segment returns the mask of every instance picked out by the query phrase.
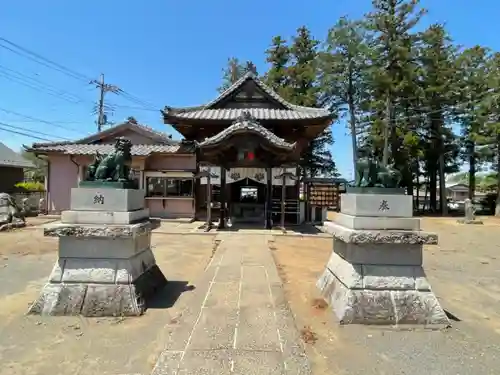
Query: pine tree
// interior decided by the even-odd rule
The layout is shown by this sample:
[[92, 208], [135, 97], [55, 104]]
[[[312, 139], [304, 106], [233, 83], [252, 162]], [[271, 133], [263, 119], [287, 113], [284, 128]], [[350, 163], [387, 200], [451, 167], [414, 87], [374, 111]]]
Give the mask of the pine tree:
[[266, 51], [266, 62], [270, 64], [270, 67], [264, 77], [264, 82], [284, 98], [288, 100], [291, 96], [289, 82], [289, 75], [288, 68], [291, 57], [291, 52], [286, 40], [285, 40], [280, 36], [275, 36], [270, 47]]
[[458, 150], [455, 136], [451, 128], [451, 115], [457, 103], [457, 85], [455, 63], [456, 47], [454, 47], [443, 25], [436, 24], [431, 26], [421, 34], [421, 46], [419, 56], [421, 71], [420, 83], [423, 95], [422, 107], [426, 112], [423, 125], [422, 147], [426, 173], [429, 178], [430, 204], [431, 210], [437, 210], [436, 198], [437, 182], [439, 180], [440, 201], [442, 214], [446, 214], [447, 204], [446, 206], [445, 173], [457, 172], [456, 157]]
[[416, 44], [418, 39], [413, 29], [426, 11], [419, 8], [419, 0], [373, 0], [374, 11], [367, 15], [367, 27], [373, 34], [372, 54], [371, 58], [372, 62], [369, 79], [370, 91], [373, 96], [370, 105], [373, 118], [379, 118], [383, 115], [385, 122], [375, 121], [371, 127], [368, 140], [375, 151], [382, 152], [383, 161], [387, 162], [390, 158], [397, 169], [401, 171], [403, 178], [402, 182], [407, 188], [409, 193], [413, 193], [413, 181], [419, 153], [420, 140], [418, 134], [420, 123], [415, 118], [419, 95], [418, 84], [418, 67], [416, 63]]
[[484, 138], [479, 140], [481, 147], [480, 149], [487, 162], [491, 163], [492, 167], [495, 172], [489, 174], [479, 185], [485, 190], [494, 190], [496, 193], [495, 216], [500, 216], [500, 53], [496, 53], [488, 60], [488, 76], [487, 80], [489, 89], [486, 97], [483, 102], [485, 109], [489, 115], [484, 131]]
[[319, 55], [320, 69], [321, 103], [328, 106], [333, 111], [339, 113], [339, 117], [347, 117], [349, 121], [349, 130], [351, 134], [351, 138], [353, 157], [353, 172], [355, 172], [357, 156], [357, 134], [359, 130], [358, 121], [362, 114], [362, 107], [366, 94], [366, 74], [368, 66], [368, 54], [367, 33], [363, 23], [358, 21], [352, 21], [343, 16], [329, 31], [324, 51]]
[[256, 75], [257, 75], [257, 70], [255, 64], [249, 60], [245, 63], [240, 62], [238, 58], [233, 57], [228, 59], [227, 67], [223, 69], [223, 74], [222, 83], [218, 90], [221, 93], [228, 89], [232, 85], [248, 72], [250, 71]]
[[[294, 36], [290, 47], [291, 61], [287, 70], [288, 76], [289, 95], [286, 99], [297, 105], [312, 107], [320, 107], [320, 101], [319, 74], [318, 65], [318, 47], [320, 42], [313, 38], [308, 28], [304, 26], [298, 28], [296, 36]], [[312, 140], [302, 156], [300, 164], [303, 176], [308, 176], [313, 177], [319, 174], [333, 176], [337, 175], [336, 167], [329, 148], [334, 142], [330, 126], [319, 135], [319, 136]]]
[[488, 120], [488, 110], [486, 104], [488, 97], [489, 84], [488, 81], [488, 62], [490, 53], [489, 50], [480, 46], [476, 46], [465, 50], [458, 56], [457, 61], [458, 70], [457, 71], [460, 102], [457, 106], [457, 118], [461, 125], [461, 136], [463, 151], [463, 156], [469, 165], [469, 198], [473, 200], [475, 192], [475, 175], [484, 160], [478, 147], [478, 141], [482, 141], [485, 134], [485, 127]]

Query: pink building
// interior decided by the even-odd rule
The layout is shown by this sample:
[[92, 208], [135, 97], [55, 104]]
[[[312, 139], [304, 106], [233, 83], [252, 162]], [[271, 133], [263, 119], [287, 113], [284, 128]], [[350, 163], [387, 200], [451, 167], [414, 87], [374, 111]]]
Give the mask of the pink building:
[[151, 217], [170, 218], [194, 218], [195, 206], [193, 190], [194, 184], [193, 176], [196, 169], [196, 157], [193, 147], [178, 141], [172, 140], [168, 135], [154, 130], [146, 126], [127, 122], [79, 140], [70, 142], [35, 143], [28, 150], [48, 160], [48, 176], [46, 180], [47, 202], [47, 208], [50, 213], [58, 213], [69, 209], [71, 187], [77, 187], [79, 181], [84, 178], [87, 166], [92, 163], [95, 153], [107, 154], [113, 150], [114, 140], [118, 137], [124, 136], [132, 141], [132, 169], [139, 186], [146, 191], [146, 205], [150, 210]]

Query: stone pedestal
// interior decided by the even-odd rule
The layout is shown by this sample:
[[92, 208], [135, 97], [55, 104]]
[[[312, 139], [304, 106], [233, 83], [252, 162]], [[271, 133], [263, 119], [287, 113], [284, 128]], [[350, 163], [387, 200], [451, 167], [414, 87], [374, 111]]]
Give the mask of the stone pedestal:
[[317, 284], [327, 302], [329, 303], [341, 324], [376, 324], [389, 325], [400, 324], [449, 325], [449, 320], [427, 281], [422, 265], [422, 255], [423, 245], [437, 244], [438, 238], [436, 234], [420, 231], [420, 219], [412, 217], [412, 197], [400, 194], [354, 194], [346, 193], [341, 196], [341, 212], [335, 222], [325, 223], [325, 230], [334, 237], [332, 254], [324, 271]]
[[167, 281], [157, 265], [150, 246], [151, 232], [155, 225], [149, 218], [149, 212], [144, 207], [144, 192], [140, 190], [103, 188], [87, 186], [83, 188], [73, 188], [71, 194], [71, 210], [62, 213], [61, 222], [44, 228], [44, 235], [59, 237], [59, 257], [48, 280], [39, 297], [29, 309], [29, 313], [49, 315], [120, 316], [134, 316], [144, 313], [146, 299], [156, 291], [164, 287]]

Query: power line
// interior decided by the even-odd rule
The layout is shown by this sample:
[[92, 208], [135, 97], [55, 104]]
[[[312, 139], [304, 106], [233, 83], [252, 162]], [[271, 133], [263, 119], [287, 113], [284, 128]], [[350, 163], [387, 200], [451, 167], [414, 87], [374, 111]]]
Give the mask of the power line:
[[0, 107], [0, 110], [6, 113], [12, 114], [21, 117], [38, 122], [47, 124], [56, 127], [66, 130], [75, 131], [73, 132], [84, 133], [80, 130], [79, 130], [67, 127], [46, 121], [45, 120], [30, 116], [22, 114], [18, 112], [10, 110]]
[[[59, 120], [49, 121], [47, 119], [47, 122], [49, 122], [52, 124], [88, 124], [88, 122], [84, 121], [57, 121]], [[11, 123], [32, 123], [36, 122], [37, 123], [41, 121], [37, 120], [15, 120], [9, 119], [8, 121]]]
[[[78, 80], [88, 82], [92, 79], [87, 76], [62, 65], [39, 54], [21, 46], [5, 38], [0, 37], [0, 42], [3, 42], [21, 51], [25, 54], [24, 57], [67, 75], [72, 77]], [[17, 54], [23, 56], [20, 52], [13, 49], [7, 46], [0, 44], [0, 48], [1, 47]]]
[[155, 109], [155, 106], [132, 95], [125, 91], [120, 89], [117, 94], [122, 96], [130, 101], [143, 107], [148, 108], [151, 110], [157, 110], [159, 109]]
[[24, 86], [32, 89], [38, 92], [42, 92], [56, 98], [64, 100], [72, 104], [79, 104], [83, 101], [79, 99], [75, 100], [75, 99], [63, 96], [61, 92], [59, 93], [35, 83], [31, 82], [26, 79], [20, 77], [16, 77], [5, 73], [0, 70], [0, 77], [1, 77], [10, 81]]
[[[45, 133], [29, 129], [8, 124], [0, 121], [0, 125], [2, 125], [10, 128], [19, 130], [24, 131], [28, 131], [31, 133], [38, 134], [44, 136], [52, 137], [52, 135], [50, 134]], [[71, 141], [70, 140], [70, 139], [62, 137], [56, 137], [63, 140]]]
[[[95, 85], [100, 89], [98, 106], [96, 112], [98, 113], [97, 126], [99, 132], [107, 122], [104, 100], [104, 96], [106, 92], [112, 92], [140, 106], [145, 110], [157, 111], [157, 107], [141, 99], [114, 85], [105, 84], [102, 73], [99, 80], [92, 79], [85, 75], [41, 55], [5, 38], [0, 37], [0, 47], [19, 55], [44, 66], [57, 71], [75, 79], [81, 81], [85, 81]], [[86, 101], [73, 94], [67, 92], [55, 91], [54, 93], [54, 88], [47, 88], [47, 84], [38, 81], [38, 86], [32, 84], [33, 82], [26, 81], [26, 77], [14, 77], [10, 76], [4, 72], [2, 76], [6, 78], [25, 85], [35, 90], [39, 89], [43, 89], [52, 95], [71, 102], [72, 97], [82, 101]], [[63, 95], [70, 95], [70, 100], [68, 97]], [[30, 76], [28, 79], [33, 80]]]
[[[430, 114], [438, 113], [442, 112], [443, 113], [450, 112], [442, 109], [427, 111], [421, 107], [419, 108], [409, 107], [408, 110], [417, 111], [423, 112], [421, 113], [403, 117], [403, 119], [399, 118], [395, 118], [393, 122], [402, 122], [408, 120], [406, 119], [424, 118]], [[470, 101], [459, 102], [450, 107], [457, 107], [461, 105], [477, 104], [479, 102], [476, 100], [468, 100]], [[357, 122], [356, 126], [368, 125], [373, 124], [374, 121], [365, 121], [361, 122]], [[495, 94], [500, 95], [500, 92]]]
[[88, 101], [82, 98], [77, 95], [62, 89], [56, 87], [46, 83], [36, 78], [27, 75], [23, 73], [7, 67], [0, 65], [0, 70], [4, 70], [4, 74], [9, 75], [9, 73], [5, 73], [5, 71], [9, 72], [14, 75], [14, 77], [26, 80], [33, 81], [34, 83], [59, 95], [68, 95], [71, 99], [76, 100], [80, 102]]
[[31, 138], [40, 140], [45, 141], [51, 142], [53, 140], [45, 138], [36, 136], [34, 136], [34, 135], [18, 131], [7, 129], [0, 126], [0, 130], [11, 133], [25, 136]]
[[161, 110], [157, 109], [153, 109], [141, 107], [129, 106], [112, 103], [109, 103], [114, 107], [124, 109], [128, 109], [144, 111], [154, 112], [158, 112]]
[[[80, 81], [83, 81], [97, 84], [101, 89], [101, 93], [105, 93], [107, 90], [102, 90], [105, 86], [103, 78], [99, 81], [92, 79], [85, 75], [56, 62], [7, 39], [0, 36], [0, 47], [54, 70], [60, 72]], [[136, 104], [156, 111], [155, 106], [135, 96], [116, 86], [114, 86], [113, 92]], [[98, 119], [98, 128], [102, 128], [103, 122], [103, 115], [106, 115], [103, 111], [103, 100], [99, 100], [98, 109], [99, 116]]]

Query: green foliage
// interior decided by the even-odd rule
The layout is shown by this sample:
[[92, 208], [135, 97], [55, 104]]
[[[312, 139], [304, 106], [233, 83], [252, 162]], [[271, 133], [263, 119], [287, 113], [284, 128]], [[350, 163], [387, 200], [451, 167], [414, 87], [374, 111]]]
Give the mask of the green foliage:
[[270, 66], [263, 79], [265, 83], [284, 98], [288, 99], [292, 97], [292, 89], [290, 85], [289, 69], [289, 65], [291, 61], [291, 52], [286, 40], [279, 36], [274, 36], [271, 45], [265, 52], [266, 56], [266, 61]]
[[[469, 168], [464, 182], [469, 185], [471, 197], [475, 189], [500, 192], [500, 53], [479, 45], [466, 49], [456, 46], [443, 24], [433, 24], [422, 30], [420, 22], [426, 13], [418, 0], [372, 0], [372, 10], [358, 21], [343, 17], [333, 23], [324, 42], [315, 39], [307, 27], [301, 26], [288, 42], [281, 36], [275, 36], [265, 54], [269, 68], [264, 77], [265, 82], [287, 100], [297, 105], [320, 107], [326, 106], [337, 116], [336, 120], [347, 120], [355, 157], [357, 148], [369, 148], [378, 160], [395, 166], [402, 173], [402, 184], [412, 194], [414, 183], [427, 186], [430, 193], [431, 208], [436, 211], [438, 183], [444, 183], [446, 175], [457, 172], [461, 163], [466, 162]], [[334, 141], [329, 128], [310, 144], [301, 161], [302, 174], [310, 176], [337, 172], [329, 150]], [[233, 82], [245, 72], [246, 67], [236, 59], [231, 59], [225, 73], [225, 84]], [[500, 216], [500, 198], [496, 199], [496, 214]], [[477, 173], [483, 170], [490, 171], [485, 174]]]
[[[266, 61], [271, 65], [264, 78], [267, 83], [285, 99], [296, 105], [312, 107], [320, 107], [320, 101], [318, 51], [319, 41], [313, 38], [308, 28], [304, 26], [297, 28], [297, 32], [289, 45], [281, 36], [274, 37], [270, 48], [266, 52]], [[311, 177], [321, 175], [332, 177], [339, 176], [329, 148], [334, 142], [330, 127], [329, 127], [312, 141], [302, 155], [300, 165], [302, 175]]]
[[21, 154], [25, 159], [30, 161], [34, 164], [35, 168], [29, 168], [25, 169], [25, 176], [31, 180], [42, 183], [44, 182], [48, 172], [48, 166], [46, 161], [37, 157], [34, 153], [28, 152], [22, 149]]
[[16, 184], [15, 185], [16, 188], [23, 190], [27, 192], [40, 192], [45, 191], [45, 185], [39, 182], [31, 181], [29, 182], [20, 182]]
[[248, 72], [250, 71], [257, 75], [257, 70], [255, 65], [250, 61], [245, 62], [247, 63], [243, 63], [237, 58], [233, 57], [228, 59], [227, 67], [223, 69], [223, 81], [221, 85], [217, 90], [221, 93], [225, 91]]
[[329, 107], [331, 111], [337, 113], [340, 118], [348, 118], [353, 150], [353, 168], [356, 169], [357, 149], [357, 134], [359, 130], [359, 120], [363, 113], [363, 106], [367, 97], [366, 75], [369, 64], [369, 56], [368, 35], [364, 24], [359, 21], [352, 21], [343, 16], [330, 30], [323, 50], [319, 54], [320, 90], [321, 88], [320, 103]]

